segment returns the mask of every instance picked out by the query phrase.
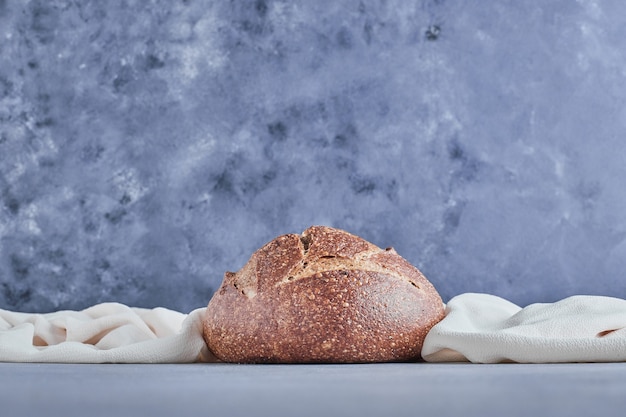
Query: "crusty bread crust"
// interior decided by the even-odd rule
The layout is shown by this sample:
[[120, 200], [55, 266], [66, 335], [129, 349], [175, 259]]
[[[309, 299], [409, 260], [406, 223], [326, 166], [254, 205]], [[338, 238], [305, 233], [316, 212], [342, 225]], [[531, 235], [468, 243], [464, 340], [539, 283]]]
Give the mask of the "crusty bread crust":
[[244, 363], [357, 363], [419, 360], [423, 342], [428, 330], [444, 317], [443, 303], [436, 290], [420, 271], [390, 248], [384, 250], [348, 232], [324, 226], [312, 226], [301, 235], [289, 234], [277, 237], [254, 253], [246, 265], [238, 273], [227, 272], [220, 288], [209, 302], [203, 325], [204, 337], [209, 349], [222, 361]]

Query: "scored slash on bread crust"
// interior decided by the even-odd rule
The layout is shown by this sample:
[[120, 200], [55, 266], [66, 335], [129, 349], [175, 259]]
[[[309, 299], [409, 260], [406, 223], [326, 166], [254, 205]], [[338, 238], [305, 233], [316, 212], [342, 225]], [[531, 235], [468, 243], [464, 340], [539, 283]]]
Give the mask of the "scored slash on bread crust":
[[[288, 256], [296, 256], [290, 250], [279, 249], [294, 242], [300, 250], [301, 258], [298, 262], [292, 262], [293, 266], [279, 284], [285, 284], [314, 274], [337, 270], [346, 270], [350, 269], [382, 273], [410, 282], [413, 286], [420, 288], [418, 281], [425, 279], [421, 273], [397, 254], [393, 248], [389, 247], [383, 250], [363, 240], [359, 241], [360, 245], [349, 245], [342, 241], [338, 241], [336, 233], [328, 233], [327, 229], [315, 225], [300, 236], [290, 234], [278, 237], [260, 250], [269, 253], [268, 258], [271, 266], [275, 258], [281, 258], [280, 267], [289, 264], [282, 259]], [[233, 285], [245, 295], [251, 298], [257, 294], [257, 274], [253, 273], [256, 263], [250, 261], [239, 274], [227, 272], [233, 279]], [[313, 234], [321, 239], [316, 239], [313, 251], [310, 250], [311, 238]], [[320, 249], [321, 243], [328, 244], [330, 248]], [[273, 271], [274, 274], [283, 272], [281, 267], [281, 271]]]
[[204, 323], [204, 336], [208, 346], [217, 357], [227, 362], [369, 362], [415, 360], [420, 359], [421, 346], [428, 330], [443, 317], [443, 303], [433, 286], [416, 268], [390, 248], [382, 249], [356, 236], [341, 230], [314, 225], [301, 235], [289, 234], [277, 237], [254, 253], [246, 265], [238, 273], [227, 272], [221, 287], [209, 303]]

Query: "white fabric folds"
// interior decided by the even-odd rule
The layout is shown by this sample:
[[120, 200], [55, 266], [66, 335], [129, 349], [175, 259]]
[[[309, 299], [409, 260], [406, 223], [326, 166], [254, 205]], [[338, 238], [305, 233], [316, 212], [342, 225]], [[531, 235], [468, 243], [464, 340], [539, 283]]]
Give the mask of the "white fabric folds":
[[203, 361], [210, 361], [211, 357], [202, 337], [202, 317], [205, 309], [196, 309], [188, 315], [163, 308], [147, 309], [129, 307], [116, 303], [102, 303], [81, 311], [61, 311], [45, 314], [22, 313], [0, 310], [0, 361], [7, 362], [109, 363], [179, 363]]
[[525, 363], [579, 362], [626, 362], [626, 300], [600, 296], [573, 296], [554, 303], [538, 303], [522, 308], [500, 297], [486, 294], [466, 293], [452, 298], [446, 306], [446, 317], [429, 332], [423, 346], [422, 355], [426, 361], [435, 362], [466, 361], [478, 363], [518, 362]]

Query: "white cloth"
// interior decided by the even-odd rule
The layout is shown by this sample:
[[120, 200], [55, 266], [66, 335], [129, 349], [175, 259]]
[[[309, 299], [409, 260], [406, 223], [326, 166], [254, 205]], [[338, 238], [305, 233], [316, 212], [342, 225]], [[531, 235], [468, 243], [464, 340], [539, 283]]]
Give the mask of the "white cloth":
[[178, 363], [204, 361], [210, 361], [214, 358], [210, 354], [202, 337], [202, 319], [205, 308], [195, 310], [188, 315], [163, 308], [147, 309], [133, 308], [117, 303], [102, 303], [81, 311], [61, 311], [44, 314], [23, 313], [0, 310], [0, 362], [110, 363]]
[[554, 303], [538, 303], [522, 308], [500, 297], [486, 294], [466, 293], [455, 297], [446, 305], [446, 317], [428, 332], [421, 354], [425, 360], [432, 362], [465, 361], [480, 363], [516, 362], [531, 363], [569, 362], [626, 362], [626, 300], [600, 296], [573, 296]]

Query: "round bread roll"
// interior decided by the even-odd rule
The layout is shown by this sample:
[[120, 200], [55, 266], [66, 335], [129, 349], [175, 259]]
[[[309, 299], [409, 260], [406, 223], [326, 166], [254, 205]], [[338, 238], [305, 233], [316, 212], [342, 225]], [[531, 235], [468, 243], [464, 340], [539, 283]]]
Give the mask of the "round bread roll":
[[444, 317], [443, 303], [436, 290], [420, 271], [390, 248], [384, 250], [350, 233], [329, 227], [312, 226], [301, 235], [289, 234], [277, 237], [254, 253], [245, 266], [236, 273], [226, 272], [221, 286], [209, 302], [203, 324], [204, 338], [210, 350], [222, 361], [242, 363], [358, 363], [420, 360], [422, 345], [427, 332]]

